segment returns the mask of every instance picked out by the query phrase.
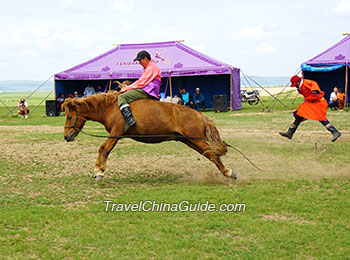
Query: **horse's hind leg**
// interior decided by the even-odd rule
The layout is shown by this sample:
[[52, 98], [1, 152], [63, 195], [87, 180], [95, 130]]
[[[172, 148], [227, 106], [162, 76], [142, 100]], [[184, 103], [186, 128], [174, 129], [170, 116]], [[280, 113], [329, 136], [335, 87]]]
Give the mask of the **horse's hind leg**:
[[103, 173], [104, 173], [106, 166], [107, 159], [109, 154], [116, 144], [119, 139], [117, 138], [109, 138], [100, 146], [98, 156], [96, 161], [94, 175], [95, 181], [98, 181], [102, 179], [104, 175]]
[[220, 157], [212, 150], [205, 140], [185, 140], [183, 142], [207, 158], [214, 163], [224, 176], [236, 179], [237, 177], [233, 170], [226, 168], [221, 161]]

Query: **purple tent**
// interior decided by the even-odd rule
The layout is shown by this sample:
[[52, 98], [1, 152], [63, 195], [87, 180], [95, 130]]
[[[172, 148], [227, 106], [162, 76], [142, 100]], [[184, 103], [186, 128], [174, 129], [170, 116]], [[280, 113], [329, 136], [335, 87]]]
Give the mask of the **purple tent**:
[[350, 59], [350, 36], [347, 36], [342, 40], [318, 55], [302, 64], [301, 68], [303, 72], [304, 77], [308, 79], [314, 80], [318, 83], [320, 87], [325, 93], [325, 98], [329, 99], [331, 93], [334, 87], [345, 90], [346, 98], [346, 110], [348, 110], [348, 99], [349, 95], [348, 91], [349, 73], [348, 74]]
[[147, 50], [160, 68], [162, 72], [162, 83], [161, 92], [171, 96], [177, 95], [182, 88], [186, 88], [192, 95], [198, 86], [204, 94], [207, 106], [213, 107], [213, 95], [221, 95], [226, 94], [228, 98], [228, 103], [233, 110], [242, 109], [240, 97], [240, 70], [196, 51], [177, 41], [170, 42], [149, 43], [141, 44], [121, 44], [109, 51], [97, 57], [62, 72], [55, 74], [55, 93], [57, 97], [61, 93], [67, 94], [76, 91], [82, 93], [88, 82], [89, 81], [95, 89], [98, 85], [108, 88], [113, 88], [113, 82], [116, 80], [121, 81], [127, 79], [136, 79], [142, 74], [142, 67], [138, 62], [134, 62], [133, 59], [140, 50]]

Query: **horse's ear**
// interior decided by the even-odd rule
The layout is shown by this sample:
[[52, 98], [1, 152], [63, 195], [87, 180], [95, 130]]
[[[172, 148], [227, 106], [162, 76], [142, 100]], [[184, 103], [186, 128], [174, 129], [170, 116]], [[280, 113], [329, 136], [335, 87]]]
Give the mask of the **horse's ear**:
[[75, 99], [69, 98], [67, 98], [64, 103], [63, 103], [61, 107], [63, 109], [61, 110], [65, 112], [66, 109], [68, 109], [68, 110], [72, 108], [75, 104]]

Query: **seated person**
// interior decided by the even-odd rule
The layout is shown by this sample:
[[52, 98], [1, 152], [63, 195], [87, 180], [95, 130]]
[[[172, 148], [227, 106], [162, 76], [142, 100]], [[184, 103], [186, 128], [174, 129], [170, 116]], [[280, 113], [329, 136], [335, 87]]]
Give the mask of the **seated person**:
[[64, 93], [61, 93], [57, 99], [55, 100], [57, 100], [57, 104], [59, 112], [61, 112], [61, 105], [63, 104], [65, 100]]
[[185, 88], [181, 90], [179, 94], [180, 101], [178, 103], [182, 105], [188, 106], [192, 108], [193, 108], [194, 105], [192, 97], [189, 93], [190, 92], [187, 92]]
[[74, 98], [76, 99], [80, 99], [81, 98], [78, 92], [76, 90], [74, 93]]
[[28, 115], [30, 111], [29, 111], [27, 102], [26, 102], [24, 98], [22, 98], [18, 104], [18, 115], [19, 113], [22, 117], [23, 118], [28, 118]]
[[194, 102], [195, 107], [197, 111], [200, 111], [201, 108], [204, 112], [205, 110], [205, 105], [204, 96], [201, 92], [200, 94], [200, 88], [196, 88], [196, 91], [193, 96]]
[[328, 104], [330, 109], [332, 110], [333, 109], [337, 110], [338, 109], [338, 105], [339, 101], [337, 96], [338, 94], [338, 89], [336, 86], [333, 90], [333, 91], [330, 96], [330, 99]]
[[341, 110], [342, 111], [344, 107], [345, 97], [345, 95], [342, 89], [339, 89], [339, 92], [337, 96], [338, 98], [339, 110]]

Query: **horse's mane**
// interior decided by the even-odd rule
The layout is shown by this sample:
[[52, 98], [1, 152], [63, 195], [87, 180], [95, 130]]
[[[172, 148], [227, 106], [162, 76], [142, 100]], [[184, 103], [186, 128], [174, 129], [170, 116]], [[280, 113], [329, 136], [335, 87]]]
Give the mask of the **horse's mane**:
[[107, 93], [103, 93], [95, 94], [91, 96], [85, 98], [77, 99], [67, 99], [65, 103], [71, 103], [72, 105], [76, 105], [81, 109], [84, 111], [90, 110], [92, 109], [96, 111], [101, 111], [105, 110], [108, 106], [112, 105], [116, 105], [117, 103], [118, 96], [120, 95], [119, 93], [114, 91], [111, 91]]

